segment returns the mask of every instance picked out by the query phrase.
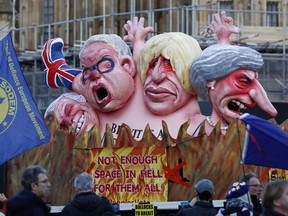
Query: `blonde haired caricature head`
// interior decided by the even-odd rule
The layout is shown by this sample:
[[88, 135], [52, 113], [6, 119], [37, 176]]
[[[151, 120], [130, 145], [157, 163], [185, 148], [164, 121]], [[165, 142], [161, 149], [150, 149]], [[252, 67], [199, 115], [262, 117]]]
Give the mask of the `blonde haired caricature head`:
[[192, 63], [197, 56], [201, 53], [201, 49], [197, 41], [190, 36], [180, 32], [171, 32], [173, 33], [168, 33], [157, 35], [149, 39], [144, 46], [139, 55], [138, 67], [144, 88], [144, 99], [145, 103], [151, 112], [158, 115], [169, 115], [187, 104], [196, 94], [189, 80], [189, 71]]
[[195, 39], [188, 35], [181, 32], [173, 32], [169, 33], [165, 33], [157, 35], [153, 37], [148, 40], [143, 48], [140, 53], [139, 59], [138, 70], [141, 75], [142, 82], [146, 81], [147, 72], [151, 61], [161, 55], [165, 58], [170, 60], [171, 65], [183, 87], [185, 91], [193, 95], [196, 94], [189, 80], [190, 68], [194, 60], [202, 51], [198, 43]]

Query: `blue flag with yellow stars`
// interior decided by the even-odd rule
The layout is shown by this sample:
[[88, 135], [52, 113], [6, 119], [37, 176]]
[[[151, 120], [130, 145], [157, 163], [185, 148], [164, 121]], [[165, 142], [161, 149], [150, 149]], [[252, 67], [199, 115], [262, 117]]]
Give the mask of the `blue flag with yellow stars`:
[[0, 42], [0, 165], [24, 152], [37, 146], [46, 143], [50, 141], [50, 135], [43, 118], [40, 114], [25, 80], [16, 55], [13, 43], [11, 37], [11, 33], [8, 33]]

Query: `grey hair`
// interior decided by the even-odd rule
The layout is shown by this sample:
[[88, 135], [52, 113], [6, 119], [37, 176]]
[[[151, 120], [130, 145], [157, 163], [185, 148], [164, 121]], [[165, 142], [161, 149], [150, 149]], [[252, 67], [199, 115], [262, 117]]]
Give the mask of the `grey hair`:
[[52, 102], [50, 103], [45, 112], [44, 117], [45, 118], [50, 113], [53, 111], [54, 111], [55, 107], [57, 103], [61, 98], [66, 97], [74, 100], [78, 102], [85, 102], [87, 101], [84, 96], [81, 95], [73, 92], [67, 92], [69, 93], [65, 93], [61, 95], [56, 99]]
[[84, 172], [79, 175], [78, 175], [74, 181], [74, 186], [76, 190], [81, 191], [85, 191], [89, 190], [93, 191], [94, 186], [93, 184], [93, 180], [92, 178], [88, 173]]
[[253, 179], [253, 177], [258, 179], [258, 176], [254, 173], [248, 173], [246, 174], [242, 176], [241, 175], [240, 182], [245, 182], [247, 185], [248, 183], [249, 182], [252, 177]]
[[196, 59], [193, 63], [190, 69], [190, 80], [193, 87], [201, 99], [205, 100], [209, 100], [207, 83], [211, 81], [221, 80], [230, 74], [239, 69], [246, 69], [251, 70], [257, 72], [261, 70], [264, 64], [263, 58], [259, 52], [250, 48], [233, 45], [229, 45], [217, 44], [218, 45], [213, 45], [205, 49]]
[[131, 52], [129, 47], [121, 37], [115, 34], [96, 34], [98, 35], [94, 35], [87, 39], [80, 51], [79, 56], [79, 57], [81, 61], [83, 51], [87, 46], [88, 45], [94, 42], [102, 42], [107, 43], [107, 44], [112, 46], [118, 53], [118, 57], [120, 58], [123, 56], [127, 55], [132, 56]]
[[38, 180], [38, 175], [41, 174], [46, 174], [47, 172], [44, 168], [38, 165], [33, 165], [35, 166], [28, 166], [23, 172], [21, 178], [21, 182], [22, 186], [26, 189], [31, 190], [31, 184], [37, 182]]

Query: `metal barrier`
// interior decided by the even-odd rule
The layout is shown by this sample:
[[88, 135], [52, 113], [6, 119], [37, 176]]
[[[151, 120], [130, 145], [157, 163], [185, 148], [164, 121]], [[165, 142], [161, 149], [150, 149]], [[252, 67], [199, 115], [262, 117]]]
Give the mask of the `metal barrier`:
[[[150, 203], [154, 205], [154, 209], [155, 215], [172, 215], [178, 212], [181, 208], [186, 207], [189, 205], [189, 201], [172, 201], [168, 202], [158, 202]], [[125, 215], [130, 216], [135, 215], [135, 204], [133, 203], [123, 203], [121, 204], [114, 204], [113, 206], [117, 215]], [[225, 206], [225, 201], [227, 200], [213, 200], [211, 201], [215, 209], [217, 209], [221, 208]], [[64, 207], [65, 206], [51, 206], [51, 215], [60, 215], [61, 212]]]

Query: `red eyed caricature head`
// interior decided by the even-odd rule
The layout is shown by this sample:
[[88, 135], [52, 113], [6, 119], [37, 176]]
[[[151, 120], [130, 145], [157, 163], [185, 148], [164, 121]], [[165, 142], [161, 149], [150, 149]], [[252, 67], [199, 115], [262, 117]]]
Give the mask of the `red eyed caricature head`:
[[144, 88], [144, 99], [145, 103], [151, 112], [158, 115], [167, 115], [172, 113], [184, 106], [196, 94], [189, 81], [189, 70], [193, 60], [200, 54], [201, 49], [197, 41], [188, 35], [178, 32], [174, 32], [172, 33], [168, 33], [157, 35], [149, 39], [144, 46], [139, 55], [138, 70], [140, 73]]
[[60, 124], [60, 129], [66, 130], [70, 127], [72, 127], [75, 134], [77, 138], [83, 136], [83, 134], [91, 129], [95, 125], [99, 126], [99, 120], [95, 110], [93, 108], [86, 100], [83, 96], [72, 92], [70, 93], [66, 93], [62, 95], [50, 104], [46, 111], [44, 116], [46, 117], [52, 110], [55, 114], [57, 119]]
[[221, 118], [229, 122], [242, 114], [242, 110], [253, 107], [257, 104], [260, 108], [268, 113], [272, 116], [276, 116], [277, 112], [269, 100], [265, 91], [258, 80], [258, 71], [261, 70], [264, 63], [260, 54], [256, 51], [250, 48], [228, 45], [213, 45], [202, 52], [202, 54], [196, 59], [191, 68], [190, 73], [190, 79], [194, 88], [202, 99], [211, 101], [213, 108], [213, 112], [216, 113]]

